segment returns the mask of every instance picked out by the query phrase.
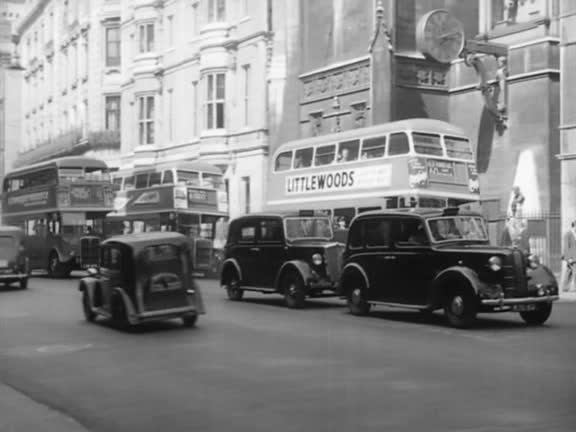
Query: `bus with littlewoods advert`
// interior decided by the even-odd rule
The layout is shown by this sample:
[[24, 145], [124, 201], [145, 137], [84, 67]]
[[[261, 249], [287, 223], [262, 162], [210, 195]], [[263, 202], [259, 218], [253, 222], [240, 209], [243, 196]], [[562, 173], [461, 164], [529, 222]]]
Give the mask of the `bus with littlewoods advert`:
[[331, 216], [336, 228], [346, 229], [352, 218], [360, 212], [372, 210], [423, 207], [441, 208], [479, 202], [479, 184], [472, 144], [464, 131], [452, 124], [432, 119], [408, 119], [379, 125], [288, 142], [280, 146], [273, 154], [268, 186], [267, 210], [272, 211], [299, 210], [302, 215], [321, 214]]
[[218, 167], [206, 163], [182, 161], [166, 165], [157, 165], [116, 171], [113, 175], [115, 195], [114, 211], [107, 216], [105, 230], [107, 236], [144, 232], [172, 231], [182, 233], [193, 239], [194, 249], [193, 253], [195, 276], [212, 276], [216, 273], [223, 242], [227, 234], [228, 206], [227, 194], [222, 172]]
[[6, 175], [3, 181], [2, 203], [3, 207], [3, 224], [21, 227], [24, 231], [23, 245], [29, 258], [31, 270], [46, 270], [51, 277], [68, 277], [71, 271], [85, 269], [98, 265], [100, 240], [103, 234], [103, 222], [107, 213], [113, 210], [114, 194], [107, 164], [103, 160], [87, 157], [64, 157], [13, 170]]

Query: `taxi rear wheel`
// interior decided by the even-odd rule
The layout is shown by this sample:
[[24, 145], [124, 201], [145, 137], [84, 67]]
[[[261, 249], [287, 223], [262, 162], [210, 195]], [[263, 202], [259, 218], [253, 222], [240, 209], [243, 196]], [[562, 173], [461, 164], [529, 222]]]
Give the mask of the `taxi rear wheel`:
[[349, 311], [352, 315], [359, 316], [365, 316], [370, 312], [371, 306], [366, 300], [365, 291], [364, 287], [359, 286], [349, 290], [347, 298], [347, 304]]
[[89, 294], [85, 291], [84, 290], [82, 297], [82, 303], [84, 316], [86, 321], [89, 322], [94, 322], [96, 318], [96, 314], [92, 311], [91, 304], [91, 302]]
[[129, 327], [129, 322], [125, 305], [123, 299], [119, 295], [115, 295], [112, 299], [112, 320], [114, 325], [119, 328], [123, 329]]
[[198, 319], [198, 315], [196, 314], [192, 315], [189, 315], [182, 317], [182, 320], [185, 327], [194, 327], [196, 324]]
[[286, 305], [290, 308], [295, 309], [299, 309], [304, 307], [306, 297], [304, 283], [301, 276], [294, 271], [289, 271], [283, 278], [282, 286]]
[[244, 292], [240, 287], [240, 281], [235, 273], [230, 275], [226, 284], [226, 288], [227, 294], [229, 299], [233, 301], [238, 301], [242, 300]]
[[538, 304], [536, 310], [532, 311], [528, 311], [520, 312], [520, 315], [527, 325], [543, 325], [547, 321], [551, 314], [552, 310], [552, 303], [546, 304]]

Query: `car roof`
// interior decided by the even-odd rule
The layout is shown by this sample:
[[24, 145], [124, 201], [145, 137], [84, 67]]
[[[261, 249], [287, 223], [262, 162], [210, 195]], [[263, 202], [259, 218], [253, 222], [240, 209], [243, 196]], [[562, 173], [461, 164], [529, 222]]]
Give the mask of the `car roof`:
[[141, 233], [121, 235], [111, 237], [102, 242], [103, 245], [111, 243], [120, 243], [128, 246], [132, 248], [135, 255], [146, 247], [166, 243], [171, 243], [181, 245], [190, 243], [190, 239], [184, 235], [176, 232], [148, 232], [146, 233]]
[[[368, 211], [359, 214], [353, 219], [361, 219], [376, 216], [416, 216], [424, 219], [447, 216], [474, 216], [483, 217], [480, 213], [469, 210], [449, 208], [450, 209], [440, 208], [408, 208], [406, 209], [392, 209]], [[455, 213], [446, 214], [445, 211], [450, 211]]]

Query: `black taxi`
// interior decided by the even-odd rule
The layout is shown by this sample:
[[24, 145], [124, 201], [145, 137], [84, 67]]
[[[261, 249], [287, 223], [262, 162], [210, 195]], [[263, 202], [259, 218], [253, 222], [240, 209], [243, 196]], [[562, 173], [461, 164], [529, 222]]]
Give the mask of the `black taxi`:
[[21, 289], [26, 289], [28, 285], [28, 281], [30, 273], [30, 267], [29, 258], [23, 243], [24, 241], [24, 231], [18, 227], [8, 226], [0, 226], [0, 283], [7, 285], [18, 282]]
[[98, 315], [110, 319], [117, 325], [121, 327], [152, 321], [181, 318], [186, 326], [194, 326], [199, 315], [205, 313], [204, 305], [201, 293], [193, 277], [192, 241], [182, 234], [171, 232], [153, 232], [112, 237], [102, 242], [100, 249], [100, 267], [89, 269], [89, 276], [80, 280], [79, 289], [82, 293], [83, 312], [87, 321], [92, 322]]
[[351, 313], [357, 315], [368, 314], [372, 305], [379, 305], [429, 311], [443, 309], [449, 323], [455, 327], [468, 327], [475, 319], [478, 313], [503, 312], [517, 312], [528, 325], [542, 325], [551, 315], [553, 302], [558, 300], [558, 284], [552, 272], [533, 255], [527, 255], [519, 249], [490, 245], [486, 223], [480, 214], [455, 208], [440, 209], [381, 210], [360, 214], [352, 221], [343, 258], [343, 266], [339, 292], [346, 300]]
[[334, 241], [331, 220], [323, 216], [304, 216], [288, 213], [258, 213], [238, 217], [230, 222], [221, 273], [221, 285], [226, 289], [229, 299], [237, 301], [242, 299], [244, 291], [254, 291], [263, 293], [283, 295], [287, 306], [291, 308], [300, 308], [304, 306], [306, 297], [323, 297], [336, 295], [336, 291], [343, 246]]

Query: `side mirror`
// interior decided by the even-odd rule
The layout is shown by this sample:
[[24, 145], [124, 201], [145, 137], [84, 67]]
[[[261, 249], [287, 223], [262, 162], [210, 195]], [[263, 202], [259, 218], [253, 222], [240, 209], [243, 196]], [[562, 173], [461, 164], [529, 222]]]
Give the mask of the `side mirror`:
[[97, 268], [91, 267], [87, 269], [88, 274], [91, 276], [95, 276], [99, 274], [99, 272]]

